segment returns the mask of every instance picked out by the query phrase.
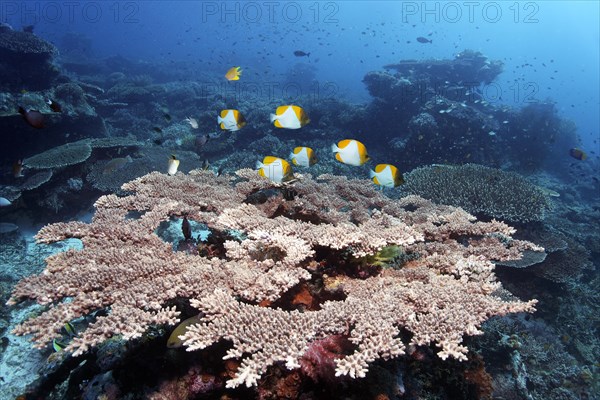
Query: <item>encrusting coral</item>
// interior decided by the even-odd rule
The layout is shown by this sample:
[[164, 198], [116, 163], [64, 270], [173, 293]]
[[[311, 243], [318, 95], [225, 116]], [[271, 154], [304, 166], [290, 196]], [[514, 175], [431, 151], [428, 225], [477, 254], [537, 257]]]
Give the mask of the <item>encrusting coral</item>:
[[[64, 323], [101, 309], [111, 309], [72, 339], [65, 350], [79, 355], [115, 335], [127, 340], [142, 336], [150, 324], [176, 324], [180, 313], [168, 301], [184, 298], [201, 311], [199, 322], [188, 327], [182, 338], [189, 351], [204, 348], [224, 338], [234, 343], [225, 358], [243, 359], [237, 373], [226, 386], [255, 385], [269, 366], [282, 361], [289, 369], [300, 367], [301, 358], [313, 341], [343, 334], [355, 348], [335, 361], [337, 375], [364, 377], [372, 361], [403, 355], [406, 346], [399, 335], [411, 333], [410, 345], [437, 345], [439, 358], [466, 359], [467, 348], [461, 344], [463, 335], [480, 335], [479, 325], [491, 316], [515, 312], [533, 312], [535, 300], [524, 302], [507, 297], [493, 273], [493, 260], [518, 259], [524, 250], [544, 251], [531, 243], [510, 238], [515, 230], [500, 221], [480, 222], [459, 208], [436, 205], [415, 195], [394, 201], [377, 192], [368, 181], [329, 175], [317, 177], [303, 176], [289, 185], [275, 185], [248, 169], [238, 171], [237, 177], [217, 176], [210, 172], [197, 170], [172, 176], [154, 172], [122, 185], [128, 196], [105, 195], [96, 202], [96, 213], [91, 223], [75, 222], [50, 224], [39, 231], [37, 242], [48, 243], [78, 237], [83, 243], [83, 250], [70, 250], [48, 257], [45, 272], [22, 280], [14, 289], [9, 305], [29, 298], [49, 307], [43, 313], [20, 324], [14, 332], [20, 335], [31, 334], [36, 346], [41, 348], [58, 336]], [[161, 222], [182, 217], [207, 225], [213, 237], [221, 240], [221, 250], [210, 257], [173, 250], [173, 245], [162, 240], [155, 232]], [[313, 309], [304, 311], [269, 307], [301, 282], [315, 282], [319, 278], [326, 282], [321, 289], [336, 294]], [[408, 260], [397, 269], [366, 265], [367, 274], [358, 278], [343, 268], [353, 260], [373, 254], [391, 245], [400, 247]]]

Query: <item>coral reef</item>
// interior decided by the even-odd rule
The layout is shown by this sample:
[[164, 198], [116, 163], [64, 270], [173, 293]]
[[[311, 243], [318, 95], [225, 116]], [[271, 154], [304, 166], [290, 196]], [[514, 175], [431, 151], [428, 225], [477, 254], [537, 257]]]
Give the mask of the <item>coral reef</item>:
[[93, 162], [89, 167], [89, 171], [85, 177], [85, 179], [92, 187], [105, 193], [117, 193], [122, 194], [121, 186], [125, 183], [138, 177], [153, 171], [162, 171], [167, 169], [167, 161], [174, 153], [180, 161], [180, 171], [187, 172], [201, 165], [201, 162], [197, 154], [187, 151], [180, 151], [174, 152], [161, 147], [139, 146], [138, 151], [132, 154], [131, 160], [127, 161], [119, 168], [112, 169], [107, 167], [108, 163], [114, 161], [114, 158], [101, 159]]
[[454, 60], [407, 60], [394, 64], [385, 65], [384, 68], [396, 70], [400, 74], [404, 76], [425, 77], [432, 82], [442, 82], [446, 81], [472, 83], [490, 83], [503, 71], [503, 62], [496, 60], [490, 60], [480, 52], [469, 50], [464, 50], [456, 55]]
[[74, 82], [69, 82], [58, 85], [54, 88], [54, 95], [52, 98], [64, 105], [62, 108], [62, 112], [70, 115], [76, 115], [81, 117], [86, 116], [96, 117], [96, 113], [93, 107], [88, 102], [83, 88], [78, 84]]
[[48, 170], [43, 170], [34, 174], [30, 176], [24, 181], [20, 187], [20, 191], [24, 191], [35, 190], [52, 179], [53, 173], [51, 169], [46, 169]]
[[582, 275], [585, 270], [594, 270], [589, 260], [590, 252], [583, 246], [571, 239], [567, 239], [568, 246], [568, 250], [560, 250], [547, 256], [544, 263], [532, 267], [532, 271], [537, 275], [556, 282], [576, 281]]
[[[24, 160], [23, 177], [4, 180], [0, 186], [0, 195], [13, 202], [19, 200], [12, 211], [27, 212], [28, 219], [48, 221], [48, 215], [53, 215], [55, 219], [70, 218], [77, 213], [80, 207], [91, 206], [95, 198], [87, 198], [90, 193], [99, 190], [110, 192], [117, 190], [122, 183], [153, 170], [165, 168], [165, 161], [170, 155], [167, 149], [160, 152], [161, 158], [157, 157], [151, 162], [147, 161], [151, 158], [138, 153], [138, 163], [143, 163], [145, 167], [136, 169], [135, 173], [119, 180], [116, 174], [100, 174], [106, 183], [106, 187], [89, 180], [84, 182], [84, 177], [93, 175], [95, 165], [107, 163], [106, 159], [117, 159], [122, 155], [132, 154], [136, 147], [142, 147], [138, 141], [130, 138], [108, 137], [85, 139], [55, 147]], [[198, 165], [198, 161], [194, 159], [189, 165], [189, 169]], [[149, 149], [151, 156], [153, 150]]]
[[532, 183], [517, 174], [475, 164], [466, 164], [461, 166], [447, 165], [436, 165], [418, 168], [406, 174], [406, 182], [402, 187], [402, 192], [406, 194], [414, 194], [431, 200], [438, 203], [451, 205], [462, 208], [473, 214], [480, 214], [490, 217], [516, 222], [540, 221], [551, 207], [550, 198], [546, 193]]
[[[487, 97], [503, 64], [467, 50], [448, 60], [404, 60], [365, 75], [364, 82], [373, 99], [367, 104], [351, 104], [319, 82], [318, 63], [298, 63], [278, 78], [286, 93], [245, 93], [251, 73], [240, 84], [223, 81], [221, 68], [204, 63], [201, 69], [187, 61], [129, 60], [121, 56], [94, 59], [87, 37], [66, 33], [57, 58], [52, 46], [31, 34], [0, 25], [0, 31], [17, 39], [7, 47], [30, 43], [44, 51], [23, 56], [35, 60], [16, 72], [13, 57], [0, 57], [0, 100], [0, 129], [4, 134], [0, 195], [13, 203], [0, 209], [3, 265], [12, 266], [1, 275], [3, 301], [7, 301], [16, 280], [41, 271], [52, 248], [61, 252], [47, 259], [47, 271], [18, 285], [12, 301], [30, 298], [44, 303], [0, 309], [0, 329], [7, 331], [23, 320], [19, 333], [32, 332], [41, 352], [24, 339], [7, 333], [1, 344], [3, 390], [12, 398], [137, 397], [172, 398], [429, 398], [593, 398], [598, 391], [598, 259], [600, 255], [597, 156], [590, 152], [587, 162], [570, 159], [566, 151], [579, 143], [576, 124], [561, 117], [553, 100], [541, 101], [516, 109]], [[373, 190], [369, 181], [341, 178], [365, 178], [365, 168], [351, 168], [331, 158], [330, 143], [351, 136], [365, 142], [373, 160], [396, 164], [402, 172], [429, 164], [431, 185], [416, 193], [436, 201], [450, 195], [481, 222], [452, 207], [437, 206], [413, 196], [392, 202]], [[267, 153], [284, 157], [297, 145], [314, 148], [320, 162], [309, 168], [294, 168], [298, 180], [289, 185], [271, 185], [246, 169], [234, 177], [223, 175], [253, 164]], [[303, 93], [292, 100], [307, 110], [312, 122], [297, 133], [275, 130], [266, 116], [298, 89]], [[92, 148], [87, 160], [73, 164], [36, 164], [40, 154], [61, 146]], [[189, 345], [206, 349], [186, 352], [184, 348], [164, 348], [170, 329], [159, 323], [192, 318], [200, 322], [185, 334]], [[483, 177], [442, 177], [467, 162], [523, 173], [549, 191], [521, 179], [505, 185], [501, 170], [472, 169]], [[93, 222], [57, 224], [43, 229], [36, 244], [21, 239], [30, 231], [23, 221], [41, 223], [85, 218], [100, 192], [120, 195], [101, 198]], [[536, 319], [496, 319], [479, 326], [489, 316], [529, 308], [497, 285], [494, 275], [518, 298], [538, 298]], [[216, 133], [216, 113], [225, 108], [238, 108], [249, 122], [241, 131]], [[181, 159], [181, 173], [206, 164], [208, 171], [168, 177], [155, 173], [121, 185], [152, 171], [164, 171], [171, 153]], [[47, 123], [43, 131], [32, 129], [17, 112], [18, 106], [41, 110]], [[8, 173], [15, 160], [30, 159], [22, 178]], [[73, 339], [60, 332], [61, 324], [70, 321], [82, 335]], [[50, 353], [52, 336], [71, 345], [67, 352]], [[494, 220], [504, 218], [519, 229], [516, 233]], [[58, 101], [63, 112], [53, 112], [45, 100]], [[210, 140], [198, 147], [195, 138], [210, 133]], [[396, 188], [385, 193], [396, 198], [408, 192]], [[22, 75], [29, 67], [36, 68], [33, 81]], [[198, 120], [199, 129], [189, 128], [187, 116]], [[192, 225], [182, 237], [182, 216]], [[406, 188], [427, 183], [407, 178]], [[469, 336], [484, 331], [480, 341]], [[45, 244], [68, 236], [74, 239]], [[66, 242], [79, 244], [67, 251]]]
[[475, 346], [488, 362], [487, 371], [493, 374], [493, 398], [508, 397], [513, 398], [517, 393], [520, 398], [556, 400], [560, 399], [593, 398], [589, 385], [592, 374], [588, 366], [580, 366], [566, 350], [565, 342], [553, 328], [539, 319], [509, 316], [501, 318], [493, 318], [484, 324], [483, 328], [487, 334], [475, 339]]
[[[103, 119], [96, 112], [92, 104], [93, 100], [86, 96], [80, 84], [72, 82], [61, 84], [47, 90], [32, 92], [13, 93], [8, 99], [10, 104], [3, 105], [0, 115], [0, 128], [5, 134], [5, 144], [0, 151], [0, 157], [6, 161], [26, 158], [49, 149], [79, 140], [105, 136], [107, 132]], [[40, 130], [28, 126], [18, 112], [19, 106], [28, 109], [39, 110], [43, 116], [45, 126]], [[53, 112], [47, 102], [49, 98], [61, 105], [62, 112]]]
[[543, 167], [559, 170], [553, 163], [565, 149], [577, 141], [574, 127], [559, 117], [555, 104], [548, 101], [533, 102], [519, 109], [495, 103], [499, 100], [486, 96], [486, 87], [494, 87], [494, 81], [502, 71], [502, 62], [489, 59], [478, 52], [465, 50], [451, 60], [404, 60], [397, 63], [384, 66], [385, 71], [372, 71], [366, 74], [363, 81], [374, 100], [367, 106], [367, 125], [377, 139], [371, 142], [368, 135], [365, 141], [370, 150], [379, 147], [390, 157], [395, 156], [388, 149], [402, 150], [398, 167], [405, 170], [432, 163], [461, 164], [470, 162], [528, 172], [539, 170]]
[[118, 84], [112, 87], [106, 92], [106, 96], [112, 101], [129, 103], [148, 102], [153, 100], [156, 95], [165, 94], [163, 86], [157, 85], [153, 85], [149, 82], [144, 80], [132, 80]]
[[[81, 239], [84, 249], [67, 251], [48, 258], [45, 273], [26, 278], [16, 285], [9, 303], [14, 304], [29, 297], [49, 309], [17, 326], [15, 334], [31, 334], [37, 348], [57, 337], [65, 322], [110, 307], [108, 315], [99, 317], [71, 340], [65, 350], [79, 356], [115, 335], [125, 340], [140, 338], [152, 324], [175, 324], [181, 312], [168, 303], [178, 298], [190, 299], [193, 306], [203, 311], [199, 324], [189, 326], [183, 338], [190, 350], [206, 347], [223, 337], [234, 341], [225, 358], [239, 358], [248, 353], [227, 386], [254, 385], [269, 366], [280, 361], [295, 369], [311, 341], [333, 334], [346, 335], [355, 350], [336, 360], [336, 374], [363, 378], [372, 362], [404, 354], [405, 345], [398, 335], [405, 330], [412, 333], [410, 344], [423, 346], [435, 343], [441, 358], [466, 359], [467, 347], [461, 344], [463, 335], [480, 335], [479, 325], [492, 315], [533, 310], [534, 301], [504, 300], [495, 293], [501, 288], [493, 273], [493, 260], [517, 259], [524, 250], [542, 250], [531, 243], [510, 239], [514, 230], [501, 222], [478, 222], [470, 215], [455, 207], [439, 206], [415, 196], [396, 201], [384, 197], [364, 181], [328, 175], [313, 179], [306, 175], [290, 187], [275, 186], [251, 170], [240, 170], [233, 186], [229, 177], [198, 170], [172, 177], [155, 172], [123, 185], [131, 194], [123, 197], [103, 196], [96, 203], [96, 213], [91, 223], [73, 222], [48, 225], [36, 235], [39, 242], [50, 243], [69, 238]], [[181, 216], [207, 225], [217, 240], [209, 256], [174, 251], [172, 245], [161, 240], [154, 231], [162, 221]], [[323, 279], [325, 270], [333, 279], [322, 289], [338, 300], [323, 300], [318, 310], [301, 312], [267, 307], [303, 280]], [[405, 252], [417, 254], [400, 269], [383, 269], [366, 265], [359, 271], [345, 267], [353, 258], [367, 256], [391, 244], [401, 246]]]
[[2, 23], [0, 27], [0, 90], [40, 90], [49, 88], [54, 80], [59, 74], [58, 69], [51, 62], [57, 51], [55, 46], [30, 32], [25, 32], [12, 30], [8, 25]]
[[23, 165], [28, 168], [37, 169], [47, 169], [60, 168], [81, 163], [87, 160], [90, 156], [93, 150], [87, 140], [77, 142], [69, 143], [51, 149], [23, 160]]

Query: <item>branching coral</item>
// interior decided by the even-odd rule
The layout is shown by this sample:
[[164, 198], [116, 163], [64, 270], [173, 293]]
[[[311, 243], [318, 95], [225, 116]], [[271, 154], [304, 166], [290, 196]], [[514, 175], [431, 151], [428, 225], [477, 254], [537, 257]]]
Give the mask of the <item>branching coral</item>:
[[[76, 237], [83, 241], [83, 250], [71, 250], [49, 257], [44, 273], [23, 279], [14, 289], [9, 304], [28, 298], [48, 306], [48, 310], [16, 327], [15, 334], [29, 334], [40, 348], [59, 335], [63, 323], [106, 307], [111, 312], [98, 318], [71, 341], [65, 350], [79, 355], [116, 334], [127, 340], [141, 336], [151, 324], [176, 324], [179, 313], [168, 301], [183, 298], [203, 312], [199, 323], [190, 326], [182, 337], [189, 350], [204, 348], [224, 338], [234, 342], [226, 358], [244, 358], [229, 386], [254, 385], [269, 366], [282, 361], [289, 368], [297, 368], [310, 343], [333, 335], [344, 335], [354, 348], [335, 361], [337, 375], [364, 377], [372, 361], [403, 355], [405, 346], [399, 334], [411, 333], [410, 344], [440, 346], [440, 358], [466, 359], [467, 348], [461, 344], [463, 335], [481, 334], [478, 328], [489, 316], [532, 310], [535, 302], [506, 301], [495, 292], [502, 288], [494, 277], [492, 260], [508, 260], [520, 257], [522, 250], [543, 250], [528, 242], [511, 240], [514, 230], [502, 222], [480, 222], [459, 208], [438, 206], [415, 195], [393, 201], [375, 190], [368, 181], [325, 175], [315, 179], [306, 175], [290, 185], [273, 185], [250, 170], [239, 170], [236, 177], [214, 176], [211, 172], [198, 171], [170, 176], [154, 172], [123, 185], [129, 196], [104, 195], [96, 203], [96, 213], [91, 223], [74, 222], [51, 224], [37, 234], [38, 242], [49, 243]], [[210, 257], [176, 251], [154, 232], [162, 221], [184, 216], [209, 227], [223, 249]], [[337, 282], [336, 286], [322, 288], [338, 293], [309, 311], [268, 307], [303, 280], [313, 285], [323, 277], [325, 267]], [[349, 261], [371, 255], [392, 244], [413, 257], [398, 270], [373, 268], [367, 279], [358, 279], [345, 269]]]

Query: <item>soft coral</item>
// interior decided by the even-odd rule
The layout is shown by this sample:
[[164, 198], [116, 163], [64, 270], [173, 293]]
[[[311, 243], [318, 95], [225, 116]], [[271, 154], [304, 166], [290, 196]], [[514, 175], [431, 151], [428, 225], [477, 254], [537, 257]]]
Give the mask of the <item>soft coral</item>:
[[334, 360], [342, 357], [345, 353], [353, 348], [352, 344], [345, 335], [331, 335], [322, 339], [316, 340], [312, 342], [300, 360], [301, 370], [316, 382], [323, 381], [329, 383], [336, 381], [335, 372], [336, 365]]

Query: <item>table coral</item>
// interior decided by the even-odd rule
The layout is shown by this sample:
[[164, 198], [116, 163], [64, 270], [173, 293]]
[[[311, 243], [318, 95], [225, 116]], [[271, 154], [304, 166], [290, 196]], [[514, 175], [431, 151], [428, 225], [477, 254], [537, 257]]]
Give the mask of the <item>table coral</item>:
[[[100, 309], [110, 309], [108, 315], [100, 316], [71, 340], [65, 350], [79, 355], [116, 335], [127, 341], [141, 336], [151, 324], [176, 324], [180, 313], [169, 301], [183, 298], [203, 312], [198, 324], [192, 324], [181, 338], [189, 351], [204, 348], [224, 338], [234, 342], [226, 357], [243, 360], [227, 387], [254, 386], [271, 364], [282, 362], [290, 369], [299, 368], [301, 359], [312, 342], [333, 335], [345, 335], [354, 348], [335, 361], [337, 374], [363, 378], [374, 360], [397, 357], [406, 351], [400, 334], [410, 332], [409, 345], [437, 345], [439, 358], [466, 359], [467, 348], [461, 343], [464, 335], [480, 335], [479, 325], [491, 316], [534, 310], [535, 300], [524, 302], [497, 294], [501, 287], [494, 277], [492, 260], [517, 259], [524, 250], [543, 251], [532, 243], [511, 239], [514, 229], [499, 221], [481, 222], [459, 208], [436, 205], [415, 195], [393, 201], [374, 189], [368, 181], [325, 175], [315, 178], [307, 175], [288, 185], [271, 184], [251, 170], [240, 170], [235, 177], [197, 170], [172, 176], [154, 172], [122, 185], [127, 196], [105, 195], [95, 203], [96, 213], [91, 223], [73, 222], [50, 224], [37, 233], [37, 242], [50, 243], [69, 238], [80, 238], [84, 249], [66, 251], [47, 258], [47, 268], [39, 275], [26, 278], [15, 286], [9, 305], [29, 298], [49, 307], [39, 315], [23, 322], [13, 331], [20, 335], [31, 334], [36, 347], [43, 347], [57, 337], [64, 323]], [[180, 252], [157, 235], [156, 229], [162, 222], [183, 217], [206, 225], [222, 246], [211, 256]], [[298, 285], [320, 279], [325, 269], [337, 277], [337, 294], [304, 311], [269, 307]], [[343, 268], [353, 260], [375, 253], [391, 245], [400, 246], [409, 261], [395, 269], [375, 267], [359, 279]], [[255, 197], [263, 200], [249, 204], [247, 200], [262, 190], [273, 195]]]

